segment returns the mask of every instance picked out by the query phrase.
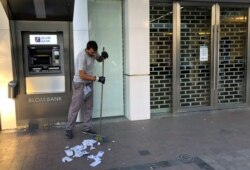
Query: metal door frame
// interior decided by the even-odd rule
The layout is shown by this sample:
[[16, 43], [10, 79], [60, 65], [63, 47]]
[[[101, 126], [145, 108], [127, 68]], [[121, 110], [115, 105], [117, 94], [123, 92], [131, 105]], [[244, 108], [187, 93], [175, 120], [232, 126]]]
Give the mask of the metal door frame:
[[[173, 5], [173, 29], [174, 27], [173, 31], [173, 68], [173, 104], [172, 113], [175, 114], [179, 114], [185, 112], [207, 110], [211, 110], [213, 109], [211, 105], [209, 106], [201, 106], [182, 108], [180, 106], [180, 54], [181, 34], [181, 5], [203, 7], [204, 5], [213, 8], [212, 3], [195, 3], [195, 4], [188, 2], [174, 2]], [[212, 55], [211, 57], [211, 64], [212, 62]], [[212, 14], [211, 17], [213, 17]], [[212, 38], [211, 41], [212, 43]], [[212, 71], [211, 74], [212, 76]]]
[[[248, 33], [247, 48], [247, 65], [250, 66], [250, 5], [248, 8]], [[250, 104], [250, 67], [247, 67], [247, 71], [246, 69], [247, 74], [246, 79], [247, 77], [246, 84], [246, 102], [249, 108]]]
[[[173, 46], [173, 95], [172, 114], [178, 114], [183, 112], [196, 111], [208, 110], [221, 109], [227, 109], [241, 107], [245, 107], [250, 106], [250, 67], [246, 67], [246, 89], [245, 93], [246, 97], [246, 103], [236, 103], [232, 105], [228, 104], [222, 105], [218, 104], [219, 69], [219, 58], [220, 54], [219, 50], [220, 50], [219, 46], [220, 42], [220, 10], [221, 6], [233, 6], [242, 7], [244, 4], [233, 4], [231, 5], [227, 3], [212, 3], [210, 2], [204, 3], [204, 1], [193, 4], [192, 2], [181, 2], [183, 1], [178, 2], [174, 1], [173, 4], [173, 29]], [[180, 105], [180, 58], [181, 26], [181, 5], [198, 6], [204, 6], [204, 4], [207, 6], [211, 5], [211, 70], [210, 83], [211, 87], [210, 98], [210, 106], [202, 106], [186, 108], [181, 108]], [[247, 65], [250, 65], [250, 8], [249, 4], [248, 11], [248, 41], [246, 55]]]
[[213, 38], [217, 39], [213, 42], [217, 43], [212, 47], [217, 50], [213, 53], [217, 55], [212, 57], [215, 61], [216, 66], [215, 71], [215, 75], [214, 79], [216, 82], [214, 88], [214, 95], [212, 99], [214, 99], [213, 108], [214, 109], [233, 109], [242, 107], [246, 107], [250, 105], [249, 97], [250, 91], [249, 92], [250, 85], [249, 87], [250, 79], [250, 73], [249, 75], [250, 68], [246, 67], [245, 73], [246, 73], [245, 81], [246, 87], [245, 94], [246, 98], [245, 99], [245, 103], [237, 103], [229, 104], [231, 103], [223, 104], [219, 104], [218, 101], [219, 78], [219, 67], [220, 47], [219, 49], [220, 41], [220, 35], [221, 31], [220, 26], [221, 22], [220, 17], [221, 7], [229, 7], [246, 8], [248, 11], [248, 20], [247, 18], [248, 24], [248, 32], [247, 30], [248, 37], [247, 41], [246, 58], [246, 62], [248, 66], [250, 63], [249, 59], [250, 57], [250, 49], [249, 51], [250, 45], [250, 37], [249, 33], [250, 23], [250, 3], [248, 8], [243, 6], [247, 4], [244, 4], [240, 3], [236, 4], [222, 3], [216, 3], [215, 6], [215, 30], [214, 30], [216, 35]]
[[212, 6], [212, 18], [211, 25], [212, 29], [211, 36], [211, 90], [210, 101], [212, 108], [216, 108], [218, 104], [218, 89], [219, 71], [219, 58], [220, 52], [219, 54], [220, 33], [219, 29], [220, 21], [220, 11], [218, 3], [217, 3]]

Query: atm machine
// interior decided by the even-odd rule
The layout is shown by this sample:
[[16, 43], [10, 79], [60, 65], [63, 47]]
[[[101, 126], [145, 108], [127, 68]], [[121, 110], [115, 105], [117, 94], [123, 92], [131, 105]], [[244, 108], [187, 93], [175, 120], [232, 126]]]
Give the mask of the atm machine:
[[[25, 92], [27, 95], [32, 94], [36, 94], [61, 93], [65, 93], [65, 87], [64, 64], [63, 46], [62, 39], [62, 34], [58, 33], [43, 34], [39, 33], [24, 33], [23, 35], [24, 49], [23, 47], [25, 70]], [[30, 98], [30, 102], [35, 102], [36, 100]]]
[[16, 99], [17, 113], [17, 121], [19, 125], [29, 122], [31, 120], [37, 120], [47, 122], [53, 122], [63, 120], [63, 121], [67, 120], [67, 115], [69, 106], [71, 99], [71, 80], [72, 82], [74, 64], [73, 57], [72, 37], [71, 26], [66, 22], [45, 22], [41, 21], [37, 22], [33, 21], [26, 22], [18, 21], [16, 25], [17, 62], [18, 92]]
[[58, 121], [63, 121], [67, 120], [67, 116], [72, 94], [71, 85], [74, 69], [73, 38], [73, 20], [75, 0], [55, 0], [51, 1], [45, 0], [27, 0], [23, 1], [17, 0], [0, 0], [9, 19], [12, 53], [13, 75], [14, 79], [8, 84], [9, 90], [9, 96], [15, 100], [16, 108], [16, 114], [17, 126], [27, 125], [27, 123], [33, 120], [40, 122], [43, 121], [46, 123]]

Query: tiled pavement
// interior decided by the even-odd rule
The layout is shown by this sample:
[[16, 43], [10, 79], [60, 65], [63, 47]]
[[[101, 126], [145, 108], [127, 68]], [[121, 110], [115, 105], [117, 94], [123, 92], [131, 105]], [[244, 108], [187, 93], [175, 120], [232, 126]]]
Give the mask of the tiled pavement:
[[[206, 112], [195, 114], [190, 114], [174, 117], [160, 117], [149, 120], [141, 121], [129, 121], [117, 119], [105, 120], [103, 126], [103, 134], [108, 136], [109, 142], [103, 143], [91, 152], [94, 154], [101, 150], [105, 151], [101, 164], [94, 168], [89, 165], [94, 161], [87, 160], [88, 157], [74, 158], [72, 162], [66, 163], [62, 163], [62, 159], [65, 155], [64, 150], [66, 146], [72, 147], [79, 144], [85, 139], [89, 139], [91, 137], [81, 134], [81, 124], [77, 125], [74, 131], [75, 136], [71, 141], [64, 138], [64, 128], [42, 128], [31, 132], [25, 129], [21, 129], [14, 131], [4, 131], [0, 132], [0, 170], [6, 170], [10, 169], [15, 170], [52, 170], [56, 169], [61, 170], [89, 170], [93, 169], [100, 170], [154, 170], [152, 169], [162, 170], [250, 170], [250, 110], [246, 109], [243, 110], [228, 110], [213, 112]], [[97, 120], [94, 127], [98, 128]]]

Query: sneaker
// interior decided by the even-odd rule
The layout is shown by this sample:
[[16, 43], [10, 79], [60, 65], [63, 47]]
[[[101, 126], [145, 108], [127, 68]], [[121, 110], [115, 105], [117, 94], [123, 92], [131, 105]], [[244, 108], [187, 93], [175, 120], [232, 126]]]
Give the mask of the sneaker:
[[91, 129], [87, 130], [86, 132], [86, 130], [82, 130], [82, 133], [92, 135], [96, 135], [97, 133], [97, 132]]
[[72, 130], [66, 130], [65, 133], [66, 131], [65, 136], [65, 138], [70, 139], [74, 138], [73, 137], [73, 135]]

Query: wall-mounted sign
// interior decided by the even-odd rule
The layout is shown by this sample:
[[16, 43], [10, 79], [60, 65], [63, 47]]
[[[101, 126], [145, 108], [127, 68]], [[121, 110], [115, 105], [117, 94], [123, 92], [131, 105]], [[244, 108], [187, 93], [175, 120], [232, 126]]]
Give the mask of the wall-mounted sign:
[[57, 35], [41, 35], [37, 34], [35, 35], [29, 35], [30, 45], [44, 45], [57, 44]]
[[200, 46], [200, 61], [208, 61], [208, 47], [203, 45], [204, 46]]
[[28, 98], [28, 103], [47, 103], [58, 102], [62, 102], [62, 97], [60, 96], [54, 96], [52, 97], [32, 97]]

